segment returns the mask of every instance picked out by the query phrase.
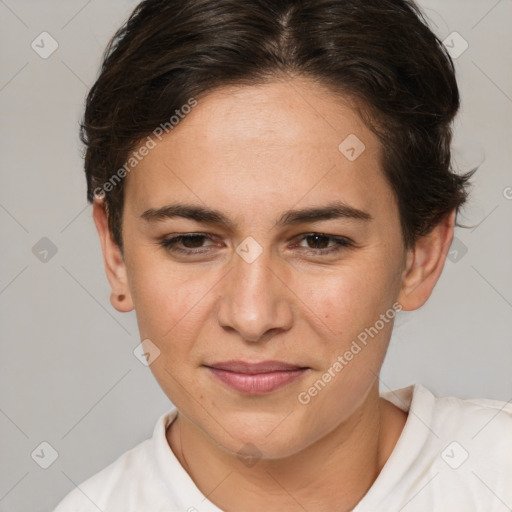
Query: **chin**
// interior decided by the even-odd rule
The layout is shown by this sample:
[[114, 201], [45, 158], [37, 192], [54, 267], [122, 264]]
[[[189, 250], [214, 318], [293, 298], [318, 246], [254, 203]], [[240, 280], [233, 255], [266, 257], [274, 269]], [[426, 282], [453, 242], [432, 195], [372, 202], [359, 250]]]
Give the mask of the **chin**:
[[261, 425], [256, 425], [257, 420], [255, 417], [253, 425], [226, 423], [226, 430], [216, 428], [216, 432], [208, 432], [218, 446], [231, 455], [235, 455], [242, 459], [251, 457], [272, 460], [286, 458], [300, 451], [308, 445], [307, 440], [302, 438], [304, 432], [302, 428], [293, 426], [282, 422], [286, 414], [273, 423], [273, 427], [269, 428], [266, 421], [264, 429]]

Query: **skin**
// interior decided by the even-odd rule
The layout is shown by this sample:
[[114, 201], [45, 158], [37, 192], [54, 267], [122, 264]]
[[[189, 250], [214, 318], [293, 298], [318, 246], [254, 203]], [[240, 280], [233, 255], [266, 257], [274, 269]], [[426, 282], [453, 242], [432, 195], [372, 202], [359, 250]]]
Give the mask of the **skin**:
[[[388, 322], [306, 406], [298, 401], [298, 394], [309, 389], [364, 330], [372, 325], [398, 301], [404, 311], [417, 309], [428, 299], [440, 275], [453, 237], [454, 211], [410, 249], [404, 248], [396, 200], [382, 172], [380, 142], [360, 119], [352, 103], [307, 80], [296, 78], [258, 86], [230, 87], [211, 92], [126, 176], [123, 224], [124, 256], [109, 234], [105, 209], [99, 200], [94, 203], [93, 214], [101, 242], [107, 276], [112, 289], [111, 302], [118, 311], [136, 311], [141, 339], [149, 338], [161, 351], [150, 367], [161, 387], [180, 412], [167, 432], [168, 444], [201, 491], [223, 511], [297, 510], [350, 510], [358, 503], [376, 479], [400, 436], [408, 414], [379, 396], [379, 374], [391, 335], [393, 321]], [[203, 364], [232, 359], [251, 361], [279, 360], [311, 368], [301, 378], [271, 393], [258, 396], [243, 395], [215, 380]], [[340, 200], [371, 215], [371, 221], [341, 218], [278, 227], [275, 222], [285, 210], [325, 205]], [[144, 211], [178, 201], [220, 210], [235, 224], [233, 229], [177, 217], [150, 223], [140, 218]], [[158, 244], [165, 237], [196, 232], [214, 237], [182, 248], [208, 250], [204, 254], [186, 256], [168, 251]], [[308, 232], [347, 237], [356, 245], [325, 255], [319, 249], [336, 245], [331, 239], [307, 239]], [[365, 143], [365, 150], [350, 162], [337, 147], [351, 133]], [[264, 251], [250, 264], [237, 254], [236, 248], [250, 235]], [[260, 455], [252, 466], [246, 465], [236, 452], [255, 445]]]

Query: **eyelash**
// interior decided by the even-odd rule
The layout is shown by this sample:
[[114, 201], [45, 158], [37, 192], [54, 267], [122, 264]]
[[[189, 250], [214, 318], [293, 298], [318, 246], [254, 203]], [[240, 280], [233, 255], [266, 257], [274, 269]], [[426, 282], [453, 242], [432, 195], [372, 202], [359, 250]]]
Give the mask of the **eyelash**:
[[[212, 237], [205, 234], [194, 233], [175, 236], [158, 242], [166, 251], [190, 255], [203, 254], [210, 251], [206, 248], [197, 248], [200, 250], [178, 248], [176, 245], [186, 239], [206, 239], [212, 241]], [[314, 232], [302, 235], [300, 242], [309, 237], [315, 236], [328, 239], [335, 242], [336, 245], [328, 248], [320, 249], [309, 249], [305, 248], [307, 253], [313, 253], [316, 255], [324, 255], [339, 252], [349, 247], [354, 247], [355, 245], [352, 241], [344, 237], [339, 237]]]

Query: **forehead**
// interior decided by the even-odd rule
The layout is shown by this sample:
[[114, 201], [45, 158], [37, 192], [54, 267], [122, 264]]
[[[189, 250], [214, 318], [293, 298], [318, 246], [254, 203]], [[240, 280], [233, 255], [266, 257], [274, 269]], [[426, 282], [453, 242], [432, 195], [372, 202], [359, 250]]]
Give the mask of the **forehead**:
[[315, 204], [344, 200], [356, 208], [371, 209], [376, 196], [391, 195], [381, 170], [381, 150], [379, 140], [364, 124], [350, 99], [341, 97], [308, 80], [288, 80], [253, 86], [224, 87], [199, 98], [195, 107], [147, 154], [127, 176], [126, 199], [140, 214], [149, 208], [156, 208], [177, 199], [210, 206], [243, 217], [245, 213], [261, 214], [261, 205], [268, 211], [274, 207], [283, 209], [299, 202]]
[[202, 97], [198, 105], [172, 133], [176, 145], [182, 144], [184, 140], [192, 138], [196, 147], [206, 147], [210, 153], [217, 147], [223, 151], [219, 156], [225, 156], [227, 152], [240, 158], [241, 148], [248, 154], [264, 152], [283, 155], [283, 150], [301, 152], [308, 156], [307, 150], [314, 148], [321, 148], [338, 157], [338, 146], [342, 139], [350, 133], [357, 134], [372, 146], [378, 141], [361, 120], [350, 98], [334, 94], [324, 87], [305, 79], [278, 81], [256, 86], [236, 86], [221, 88]]

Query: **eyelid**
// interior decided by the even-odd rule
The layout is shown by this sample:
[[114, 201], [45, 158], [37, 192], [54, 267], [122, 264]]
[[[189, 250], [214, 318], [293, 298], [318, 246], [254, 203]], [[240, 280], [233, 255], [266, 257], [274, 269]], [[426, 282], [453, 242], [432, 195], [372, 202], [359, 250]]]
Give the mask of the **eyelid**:
[[213, 236], [206, 233], [196, 232], [192, 232], [188, 233], [175, 234], [165, 237], [158, 241], [157, 244], [162, 247], [166, 250], [172, 253], [172, 252], [192, 255], [197, 254], [203, 254], [208, 252], [208, 249], [204, 247], [193, 249], [189, 249], [177, 248], [176, 245], [184, 238], [203, 238], [212, 242]]
[[312, 232], [310, 232], [302, 233], [294, 238], [300, 238], [298, 239], [302, 240], [310, 236], [318, 236], [340, 241], [345, 242], [348, 244], [350, 243], [354, 243], [351, 239], [345, 236], [341, 235], [334, 235], [322, 232], [316, 231]]
[[[157, 243], [170, 253], [184, 254], [190, 256], [210, 253], [209, 249], [212, 245], [204, 247], [192, 248], [181, 248], [177, 246], [183, 238], [201, 238], [206, 240], [213, 241], [215, 237], [209, 234], [200, 232], [191, 232], [171, 235], [161, 240]], [[303, 252], [319, 256], [334, 253], [338, 253], [345, 249], [358, 247], [349, 237], [338, 235], [332, 235], [320, 232], [308, 232], [297, 235], [294, 239], [298, 239], [299, 243], [311, 236], [317, 236], [326, 238], [335, 243], [329, 247], [319, 249], [303, 247], [298, 248]], [[296, 244], [291, 247], [297, 247]]]

